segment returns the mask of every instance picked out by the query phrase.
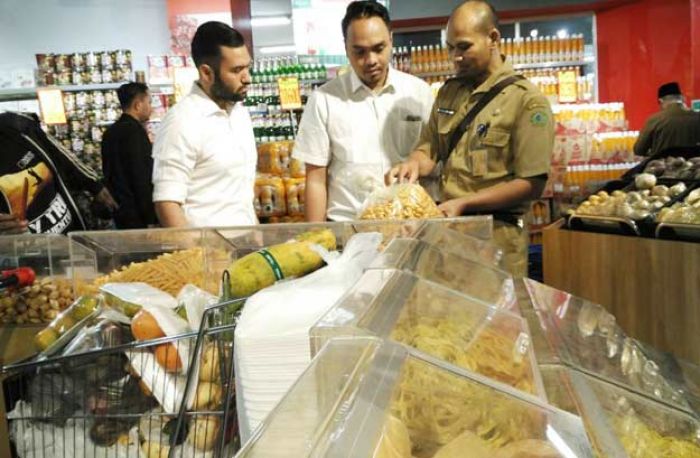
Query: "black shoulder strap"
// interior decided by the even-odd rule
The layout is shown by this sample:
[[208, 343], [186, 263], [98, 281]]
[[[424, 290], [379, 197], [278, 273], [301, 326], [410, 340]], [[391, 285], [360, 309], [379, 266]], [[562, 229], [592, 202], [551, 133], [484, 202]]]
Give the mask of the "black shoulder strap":
[[452, 133], [447, 151], [438, 158], [444, 163], [455, 148], [466, 131], [479, 113], [505, 88], [518, 81], [525, 79], [522, 75], [513, 75], [502, 80], [496, 84], [486, 93], [479, 100], [465, 116], [456, 129]]

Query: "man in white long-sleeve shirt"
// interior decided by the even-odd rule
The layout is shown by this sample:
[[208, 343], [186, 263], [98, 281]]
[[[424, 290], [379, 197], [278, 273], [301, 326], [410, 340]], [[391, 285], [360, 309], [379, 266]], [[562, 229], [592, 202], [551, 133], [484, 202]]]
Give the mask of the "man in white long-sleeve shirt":
[[257, 223], [253, 203], [254, 184], [257, 156], [251, 121], [247, 110], [242, 104], [251, 80], [249, 70], [251, 59], [242, 35], [222, 22], [207, 22], [199, 27], [192, 41], [192, 56], [200, 76], [188, 95], [168, 112], [156, 137], [154, 146], [153, 199], [159, 220], [164, 227], [253, 225]]

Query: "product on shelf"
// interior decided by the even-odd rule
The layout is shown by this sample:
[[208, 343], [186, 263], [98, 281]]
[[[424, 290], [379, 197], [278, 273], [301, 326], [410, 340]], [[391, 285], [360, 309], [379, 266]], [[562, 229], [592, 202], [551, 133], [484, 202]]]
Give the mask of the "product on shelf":
[[598, 103], [594, 104], [553, 105], [552, 110], [555, 118], [557, 135], [565, 134], [590, 133], [625, 130], [627, 126], [624, 105], [623, 103]]
[[395, 184], [389, 187], [378, 189], [372, 193], [364, 204], [359, 216], [362, 219], [417, 219], [443, 217], [442, 213], [425, 189], [416, 184]]
[[130, 50], [109, 51], [65, 54], [35, 54], [38, 68], [38, 86], [57, 85], [81, 85], [111, 83], [117, 83], [131, 80], [132, 72], [132, 54]]
[[585, 57], [585, 41], [583, 34], [577, 34], [566, 37], [535, 37], [517, 38], [513, 39], [507, 38], [501, 40], [501, 48], [506, 56], [510, 56], [514, 65], [525, 64], [540, 64], [552, 62], [582, 62]]
[[545, 68], [522, 71], [522, 75], [536, 85], [539, 89], [553, 104], [558, 102], [559, 94], [559, 72], [566, 70], [576, 71], [577, 75], [577, 102], [581, 103], [586, 102], [592, 102], [595, 92], [595, 74], [579, 75], [579, 67], [561, 67], [559, 68]]
[[700, 225], [700, 188], [697, 188], [689, 193], [682, 202], [677, 202], [670, 207], [661, 209], [657, 217], [657, 221], [663, 223], [689, 224]]
[[34, 285], [17, 290], [5, 290], [0, 295], [0, 322], [9, 324], [47, 323], [54, 319], [58, 314], [72, 303], [74, 299], [70, 281], [66, 279], [46, 277], [36, 281]]
[[259, 217], [282, 216], [287, 214], [286, 198], [284, 181], [281, 177], [267, 174], [258, 174], [255, 181], [254, 200], [254, 206], [256, 213]]

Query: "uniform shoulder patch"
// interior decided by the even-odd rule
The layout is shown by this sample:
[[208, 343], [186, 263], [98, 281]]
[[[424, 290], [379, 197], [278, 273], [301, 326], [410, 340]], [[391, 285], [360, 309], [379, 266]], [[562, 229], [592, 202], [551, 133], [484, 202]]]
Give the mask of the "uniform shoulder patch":
[[549, 120], [549, 116], [547, 112], [540, 109], [533, 112], [530, 117], [530, 123], [534, 126], [545, 126]]

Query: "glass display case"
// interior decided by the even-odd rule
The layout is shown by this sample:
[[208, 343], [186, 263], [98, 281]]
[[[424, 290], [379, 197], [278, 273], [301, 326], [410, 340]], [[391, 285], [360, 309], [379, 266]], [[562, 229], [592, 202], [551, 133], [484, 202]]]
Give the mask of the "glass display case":
[[[616, 322], [615, 317], [599, 305], [528, 279], [525, 281], [530, 293], [540, 326], [539, 332], [543, 332], [555, 360], [565, 365], [640, 393], [688, 412], [692, 412], [692, 408], [688, 402], [683, 391], [677, 388], [664, 377], [658, 363], [645, 355], [639, 343], [626, 335]], [[536, 327], [537, 321], [533, 320], [532, 327]]]
[[415, 234], [414, 238], [439, 247], [443, 251], [459, 255], [478, 262], [495, 267], [500, 267], [504, 252], [488, 239], [473, 235], [430, 222], [418, 230]]
[[176, 297], [184, 285], [193, 284], [213, 294], [219, 294], [222, 273], [237, 256], [234, 247], [219, 233], [210, 229], [151, 229], [146, 230], [78, 232], [70, 234], [71, 261], [76, 290], [81, 293], [94, 293], [102, 285], [109, 282], [145, 282]]
[[53, 319], [74, 301], [74, 294], [71, 276], [70, 255], [68, 239], [61, 235], [14, 235], [0, 236], [0, 270], [4, 276], [16, 278], [14, 270], [19, 268], [25, 274], [32, 270], [35, 278], [26, 286], [19, 286], [10, 280], [6, 287], [0, 286], [0, 339], [3, 343], [0, 349], [0, 364], [9, 364], [30, 356], [33, 352], [32, 339], [39, 328]]
[[445, 244], [433, 245], [418, 239], [397, 238], [390, 242], [369, 268], [376, 269], [395, 269], [410, 272], [418, 276], [471, 296], [495, 307], [518, 311], [512, 276], [506, 272], [473, 259], [479, 257], [479, 253], [471, 250], [475, 249], [467, 244], [462, 246]]
[[556, 407], [581, 416], [584, 422], [590, 441], [596, 449], [602, 452], [603, 456], [626, 456], [634, 458], [649, 457], [691, 457], [700, 456], [700, 424], [694, 416], [623, 388], [572, 369], [551, 366], [542, 370], [542, 376], [549, 402]]
[[318, 352], [326, 341], [337, 336], [373, 335], [405, 344], [456, 368], [465, 369], [479, 373], [499, 383], [538, 395], [543, 393], [525, 321], [519, 316], [410, 273], [393, 269], [367, 270], [352, 289], [311, 328], [310, 333], [312, 354]]
[[455, 372], [401, 345], [375, 338], [342, 338], [331, 340], [315, 358], [302, 376], [244, 446], [236, 457], [309, 457], [330, 456], [419, 458], [428, 457], [443, 458], [542, 456], [585, 457], [594, 456], [579, 417], [544, 404], [532, 397], [501, 389], [480, 376]]

